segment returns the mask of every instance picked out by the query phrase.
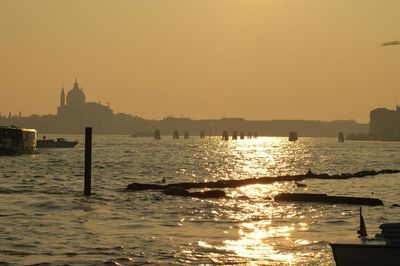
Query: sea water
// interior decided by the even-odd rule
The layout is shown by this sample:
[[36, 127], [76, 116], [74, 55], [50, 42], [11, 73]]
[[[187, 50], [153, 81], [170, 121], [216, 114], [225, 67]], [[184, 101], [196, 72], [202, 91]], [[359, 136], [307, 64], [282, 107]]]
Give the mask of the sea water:
[[72, 149], [44, 149], [33, 155], [0, 158], [0, 265], [248, 265], [334, 265], [329, 243], [355, 241], [359, 222], [358, 205], [276, 202], [272, 198], [280, 192], [301, 192], [381, 198], [385, 206], [363, 207], [364, 216], [369, 234], [373, 236], [382, 222], [400, 222], [400, 209], [390, 205], [400, 202], [399, 192], [400, 174], [382, 175], [360, 179], [338, 180], [305, 180], [306, 187], [298, 187], [292, 182], [283, 182], [266, 185], [255, 185], [225, 189], [227, 197], [220, 199], [201, 199], [167, 196], [158, 191], [127, 192], [126, 186], [133, 182], [162, 184], [161, 180], [165, 177], [166, 183], [213, 180], [300, 174], [309, 171], [333, 174], [363, 170], [400, 169], [400, 143], [386, 142], [352, 142], [338, 143], [336, 138], [301, 138], [295, 142], [289, 142], [286, 138], [264, 137], [253, 139], [223, 141], [217, 137], [201, 139], [194, 136], [189, 139], [172, 140], [171, 136], [163, 136], [161, 140], [123, 136], [103, 136], [93, 135], [92, 197], [83, 197], [84, 147], [84, 136], [62, 136], [72, 140], [79, 140], [78, 146]]

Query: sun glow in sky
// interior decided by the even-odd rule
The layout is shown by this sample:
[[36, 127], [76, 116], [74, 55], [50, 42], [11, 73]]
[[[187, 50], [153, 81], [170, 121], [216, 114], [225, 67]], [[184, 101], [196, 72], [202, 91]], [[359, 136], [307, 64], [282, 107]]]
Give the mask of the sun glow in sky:
[[56, 113], [61, 86], [69, 91], [76, 76], [90, 101], [110, 102], [114, 111], [134, 114], [142, 117], [159, 119], [169, 115], [200, 118], [241, 117], [249, 119], [313, 119], [328, 120], [353, 118], [363, 122], [367, 122], [370, 109], [377, 107], [394, 107], [400, 96], [400, 46], [382, 47], [383, 42], [400, 38], [400, 0], [352, 0], [325, 1], [315, 0], [204, 0], [200, 1], [172, 0], [98, 0], [94, 1], [58, 0], [17, 1], [13, 0], [0, 0], [0, 113], [23, 111], [23, 115]]

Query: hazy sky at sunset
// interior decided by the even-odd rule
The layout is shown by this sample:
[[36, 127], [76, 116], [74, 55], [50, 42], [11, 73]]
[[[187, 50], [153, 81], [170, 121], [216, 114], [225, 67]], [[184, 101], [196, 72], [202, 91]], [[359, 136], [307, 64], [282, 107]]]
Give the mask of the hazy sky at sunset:
[[0, 113], [5, 114], [21, 111], [23, 115], [56, 113], [61, 86], [70, 91], [76, 76], [86, 94], [87, 100], [111, 104], [112, 110], [150, 118], [159, 119], [169, 115], [200, 118], [243, 117], [249, 119], [306, 119], [329, 120], [353, 118], [362, 122], [368, 122], [370, 109], [377, 107], [393, 107], [400, 99], [400, 46], [381, 47], [382, 42], [400, 39], [400, 0], [158, 0], [37, 0], [33, 1], [11, 0], [0, 0]]

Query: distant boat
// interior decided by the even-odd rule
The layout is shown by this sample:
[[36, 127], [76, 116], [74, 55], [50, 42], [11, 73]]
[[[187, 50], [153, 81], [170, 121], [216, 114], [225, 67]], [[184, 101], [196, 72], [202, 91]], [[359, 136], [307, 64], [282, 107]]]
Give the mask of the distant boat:
[[37, 131], [34, 129], [20, 128], [13, 126], [0, 126], [0, 155], [11, 155], [30, 154], [35, 152], [37, 147]]
[[361, 237], [357, 243], [331, 243], [334, 259], [337, 266], [364, 265], [374, 266], [387, 265], [400, 265], [400, 223], [386, 223], [381, 225], [382, 233], [375, 236], [377, 237], [371, 239], [367, 238], [367, 233], [363, 217], [362, 216], [360, 207], [360, 230], [357, 230]]
[[37, 147], [40, 148], [71, 148], [75, 147], [78, 143], [78, 141], [67, 141], [66, 139], [62, 138], [57, 138], [56, 140], [52, 139], [46, 139], [38, 140], [37, 143]]

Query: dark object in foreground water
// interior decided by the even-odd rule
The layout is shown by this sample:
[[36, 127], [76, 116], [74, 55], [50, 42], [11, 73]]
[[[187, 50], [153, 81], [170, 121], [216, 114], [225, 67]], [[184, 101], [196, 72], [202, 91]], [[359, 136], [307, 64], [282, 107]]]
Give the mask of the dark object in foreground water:
[[325, 174], [316, 174], [310, 171], [306, 174], [298, 175], [292, 175], [272, 177], [267, 177], [230, 180], [222, 180], [206, 182], [190, 182], [170, 184], [164, 186], [162, 185], [145, 184], [137, 183], [132, 183], [127, 186], [127, 189], [132, 191], [149, 190], [155, 189], [156, 190], [163, 190], [169, 187], [180, 187], [185, 189], [196, 188], [234, 188], [248, 185], [257, 184], [270, 184], [275, 182], [290, 181], [300, 181], [311, 178], [318, 179], [339, 179], [362, 178], [370, 176], [374, 176], [384, 174], [391, 174], [400, 173], [400, 170], [383, 169], [385, 170], [376, 171], [372, 170], [361, 171], [354, 173], [345, 173], [333, 175]]
[[357, 232], [360, 238], [361, 237], [367, 237], [368, 235], [364, 219], [362, 213], [362, 207], [360, 207], [359, 210], [360, 225], [360, 229], [358, 230], [357, 231]]
[[179, 196], [188, 197], [190, 193], [186, 190], [184, 188], [176, 187], [171, 187], [164, 190], [164, 194], [174, 196]]
[[307, 187], [307, 185], [302, 183], [296, 182], [295, 181], [295, 185], [298, 187]]
[[177, 196], [189, 197], [204, 198], [216, 198], [225, 197], [225, 192], [220, 190], [215, 190], [196, 192], [190, 192], [183, 188], [179, 187], [171, 187], [164, 190], [164, 194], [168, 195]]
[[191, 197], [202, 198], [218, 198], [225, 197], [226, 195], [224, 191], [220, 190], [208, 190], [210, 191], [192, 192], [188, 195]]
[[84, 195], [87, 196], [91, 196], [91, 175], [92, 155], [92, 128], [90, 127], [86, 127], [85, 130], [85, 156], [84, 167]]
[[[132, 183], [128, 185], [127, 189], [130, 190], [135, 190], [139, 191], [144, 190], [163, 190], [167, 188], [167, 186], [154, 184], [148, 184], [136, 183]], [[174, 187], [178, 187], [180, 186], [176, 186]]]
[[295, 201], [314, 202], [318, 202], [342, 204], [353, 204], [360, 205], [379, 206], [384, 204], [380, 199], [374, 198], [351, 197], [337, 196], [329, 196], [326, 194], [322, 194], [300, 193], [282, 193], [275, 196], [274, 201]]

